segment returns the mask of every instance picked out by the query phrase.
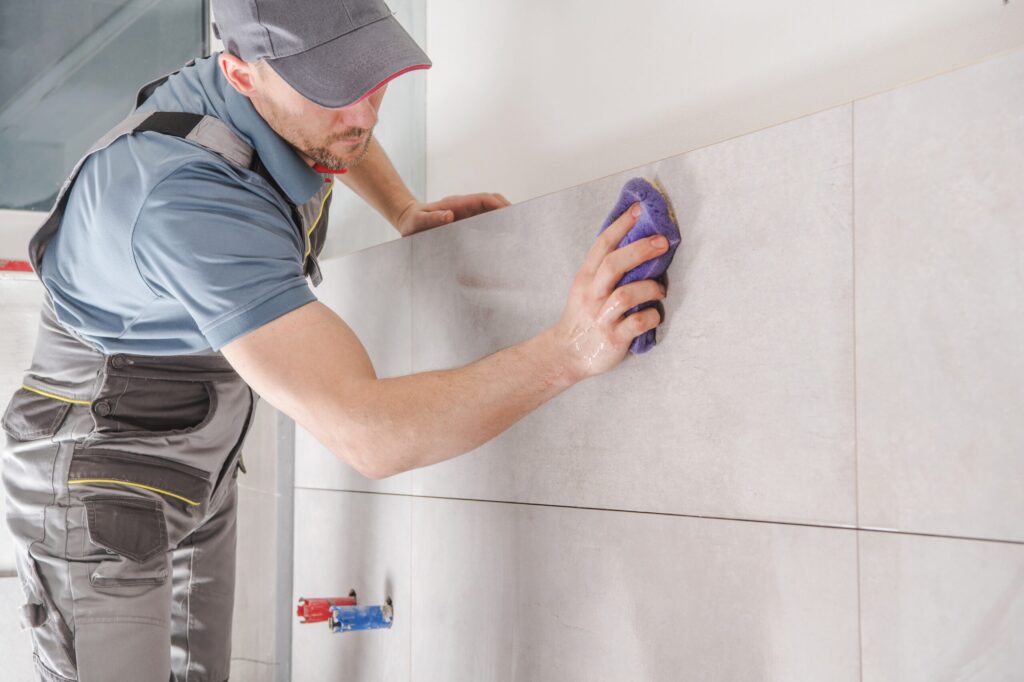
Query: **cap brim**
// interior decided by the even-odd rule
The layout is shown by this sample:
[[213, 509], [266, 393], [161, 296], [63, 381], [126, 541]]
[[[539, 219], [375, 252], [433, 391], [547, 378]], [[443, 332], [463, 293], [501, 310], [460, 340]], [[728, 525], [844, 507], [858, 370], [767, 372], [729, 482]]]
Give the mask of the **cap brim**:
[[409, 70], [429, 68], [432, 64], [428, 57], [392, 15], [380, 19], [299, 54], [267, 60], [268, 64], [290, 85], [306, 98], [323, 107], [336, 108], [354, 104], [391, 79]]

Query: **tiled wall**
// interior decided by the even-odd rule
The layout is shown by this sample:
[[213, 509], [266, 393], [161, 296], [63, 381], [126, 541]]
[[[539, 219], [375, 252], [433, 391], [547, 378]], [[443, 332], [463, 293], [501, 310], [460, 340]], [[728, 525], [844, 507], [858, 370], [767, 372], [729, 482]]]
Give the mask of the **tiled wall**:
[[294, 441], [294, 428], [291, 422], [265, 401], [261, 401], [242, 450], [247, 472], [238, 477], [238, 530], [235, 599], [232, 640], [232, 678], [252, 682], [270, 682], [289, 679], [289, 652], [291, 557], [292, 550], [293, 462], [291, 451]]
[[382, 378], [457, 366], [526, 339], [558, 320], [570, 282], [624, 180], [639, 174], [663, 184], [680, 220], [682, 243], [671, 268], [667, 315], [656, 349], [566, 391], [476, 451], [442, 464], [377, 482], [362, 479], [301, 430], [296, 435], [294, 596], [331, 596], [356, 588], [365, 603], [394, 597], [396, 620], [391, 631], [333, 635], [322, 625], [295, 626], [292, 642], [293, 679], [410, 680], [1024, 680], [1024, 210], [1024, 53], [1015, 51], [990, 61], [330, 262], [319, 295], [357, 332]]

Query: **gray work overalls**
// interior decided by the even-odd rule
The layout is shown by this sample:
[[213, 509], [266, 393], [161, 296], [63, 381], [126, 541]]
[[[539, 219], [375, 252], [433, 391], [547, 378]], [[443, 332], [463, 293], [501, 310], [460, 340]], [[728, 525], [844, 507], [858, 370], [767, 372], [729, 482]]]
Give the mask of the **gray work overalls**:
[[[258, 398], [218, 351], [170, 356], [106, 354], [58, 322], [47, 290], [32, 362], [2, 417], [5, 439], [3, 481], [7, 498], [7, 522], [16, 543], [18, 572], [26, 595], [22, 621], [31, 628], [36, 668], [41, 680], [96, 682], [223, 682], [229, 675], [235, 558], [236, 475], [241, 463], [241, 450]], [[75, 167], [59, 193], [53, 209], [29, 244], [31, 264], [38, 275], [46, 245], [59, 227], [71, 187], [85, 159], [122, 136], [147, 131], [180, 136], [237, 165], [256, 171], [279, 190], [252, 150], [219, 119], [192, 113], [133, 113], [103, 137]], [[316, 260], [324, 241], [331, 184], [326, 184], [309, 202], [293, 209], [293, 221], [306, 246], [305, 274], [317, 285], [321, 278]], [[142, 88], [136, 106], [144, 100], [166, 76]]]

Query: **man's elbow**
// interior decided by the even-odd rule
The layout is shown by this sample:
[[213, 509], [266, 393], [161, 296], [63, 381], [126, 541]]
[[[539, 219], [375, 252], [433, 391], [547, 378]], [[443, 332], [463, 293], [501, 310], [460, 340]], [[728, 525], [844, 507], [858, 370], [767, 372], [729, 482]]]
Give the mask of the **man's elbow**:
[[401, 469], [391, 464], [390, 459], [382, 455], [376, 448], [354, 445], [331, 449], [334, 454], [361, 475], [371, 480], [381, 480], [400, 473]]
[[373, 480], [383, 480], [399, 472], [381, 466], [373, 461], [360, 460], [360, 463], [350, 463], [358, 473], [367, 478]]

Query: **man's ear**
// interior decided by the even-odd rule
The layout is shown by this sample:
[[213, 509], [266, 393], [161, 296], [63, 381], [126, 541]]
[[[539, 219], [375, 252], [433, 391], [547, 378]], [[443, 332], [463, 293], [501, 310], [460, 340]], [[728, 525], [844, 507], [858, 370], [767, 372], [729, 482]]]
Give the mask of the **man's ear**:
[[218, 64], [225, 77], [235, 90], [244, 96], [249, 97], [256, 92], [257, 64], [247, 62], [236, 56], [223, 51], [218, 57]]

